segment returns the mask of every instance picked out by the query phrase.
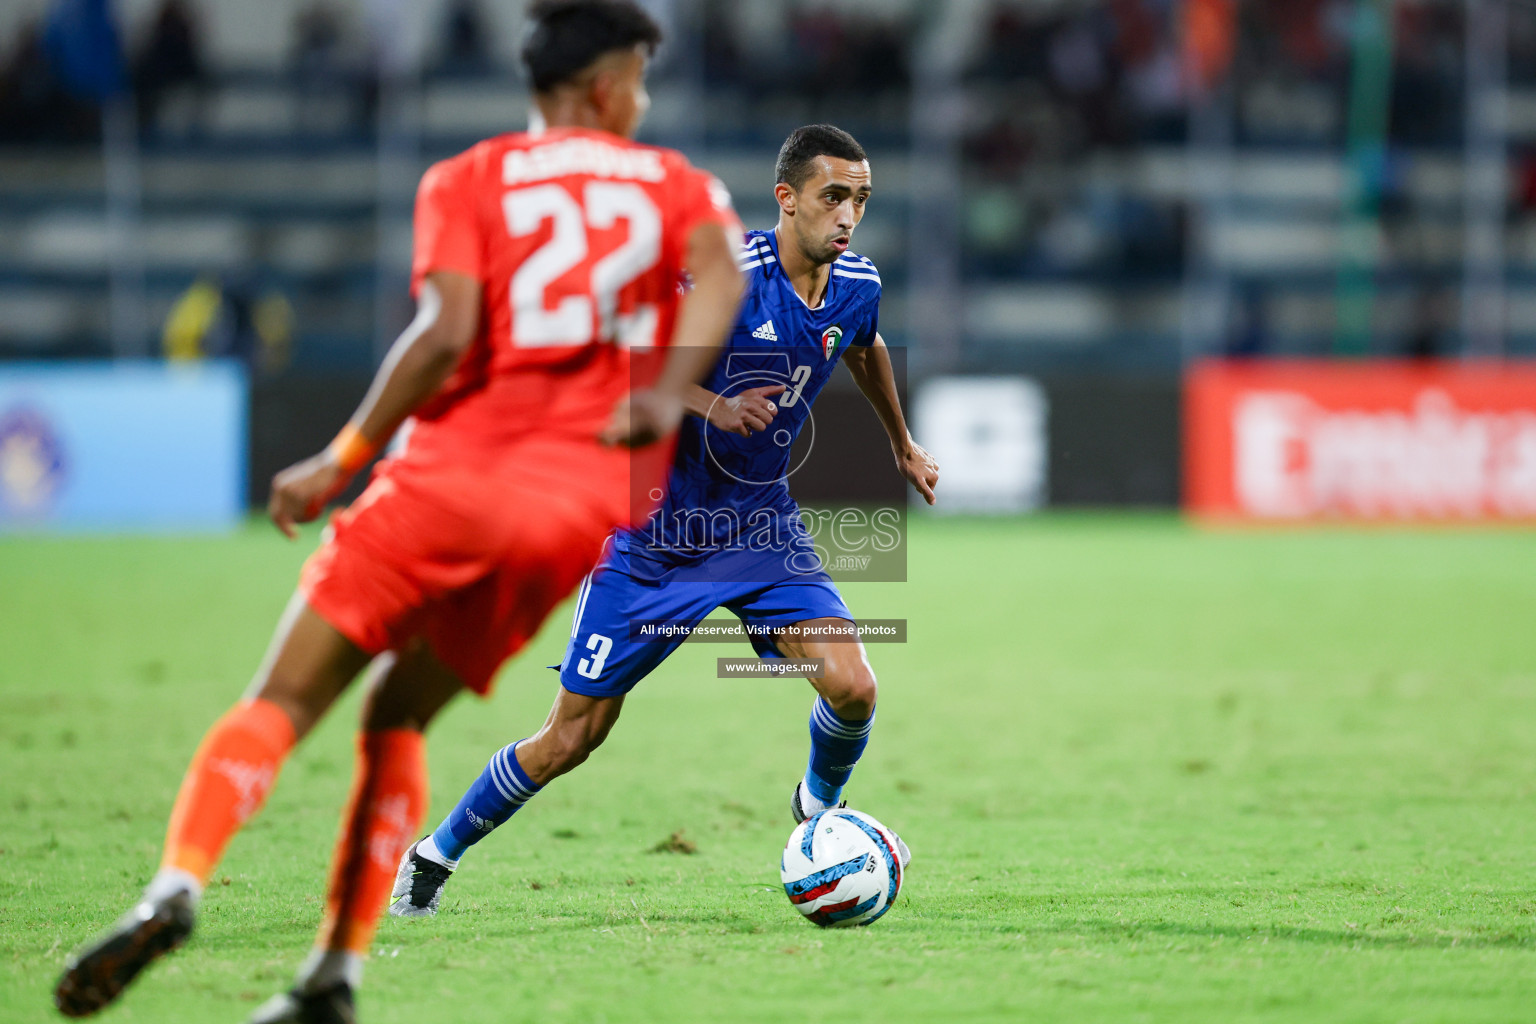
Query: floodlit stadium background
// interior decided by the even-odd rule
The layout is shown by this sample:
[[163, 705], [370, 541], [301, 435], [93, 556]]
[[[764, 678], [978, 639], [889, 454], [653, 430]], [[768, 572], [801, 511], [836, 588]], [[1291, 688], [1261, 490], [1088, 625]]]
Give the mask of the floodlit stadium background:
[[[916, 421], [946, 463], [949, 508], [1020, 509], [1045, 504], [1179, 504], [1221, 517], [1520, 518], [1536, 514], [1536, 436], [1530, 378], [1495, 373], [1496, 384], [1351, 384], [1327, 399], [1328, 366], [1259, 390], [1291, 389], [1302, 405], [1245, 406], [1243, 391], [1211, 397], [1187, 386], [1190, 368], [1211, 357], [1491, 361], [1536, 353], [1536, 8], [1493, 0], [1111, 0], [843, 0], [839, 2], [650, 0], [670, 39], [655, 65], [647, 140], [678, 147], [725, 179], [748, 226], [772, 224], [772, 158], [787, 130], [822, 120], [849, 128], [870, 150], [878, 193], [854, 242], [884, 273], [883, 334], [905, 348]], [[207, 513], [168, 516], [170, 525], [206, 525], [262, 498], [271, 471], [325, 443], [410, 311], [406, 290], [412, 190], [426, 163], [525, 122], [527, 98], [515, 64], [522, 5], [511, 0], [172, 0], [10, 0], [0, 7], [0, 360], [0, 442], [6, 445], [4, 518], [26, 524], [153, 525], [165, 517], [127, 501], [99, 467], [131, 457], [98, 400], [106, 392], [155, 419], [131, 448], [141, 456], [165, 439], [198, 442], [171, 460], [219, 483], [216, 496], [162, 466], [165, 487]], [[37, 362], [231, 358], [247, 372], [164, 393], [152, 375], [51, 374]], [[1417, 476], [1457, 457], [1507, 466], [1475, 484]], [[1385, 431], [1326, 446], [1329, 424], [1361, 410]], [[1483, 447], [1447, 457], [1434, 438], [1471, 430]], [[199, 401], [218, 425], [177, 412]]]

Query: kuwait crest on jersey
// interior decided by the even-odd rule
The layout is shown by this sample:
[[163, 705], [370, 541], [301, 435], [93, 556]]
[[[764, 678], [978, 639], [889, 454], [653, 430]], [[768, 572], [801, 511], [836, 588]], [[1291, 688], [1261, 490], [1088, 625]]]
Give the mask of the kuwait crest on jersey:
[[825, 330], [821, 337], [821, 345], [824, 354], [824, 358], [830, 360], [836, 352], [843, 339], [843, 329], [838, 325], [834, 325]]

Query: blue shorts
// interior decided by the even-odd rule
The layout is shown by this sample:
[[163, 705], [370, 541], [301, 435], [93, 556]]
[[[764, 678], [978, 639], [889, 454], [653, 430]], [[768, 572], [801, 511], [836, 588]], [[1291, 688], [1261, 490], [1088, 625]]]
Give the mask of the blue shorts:
[[[664, 583], [634, 577], [617, 567], [601, 566], [581, 585], [570, 640], [559, 670], [563, 688], [590, 697], [612, 697], [627, 693], [686, 640], [686, 629], [694, 627], [718, 607], [726, 607], [743, 622], [759, 657], [774, 658], [782, 656], [762, 630], [820, 618], [854, 619], [833, 582], [824, 576], [793, 578], [774, 583], [673, 580]], [[676, 628], [658, 636], [640, 637], [643, 624], [660, 623]]]

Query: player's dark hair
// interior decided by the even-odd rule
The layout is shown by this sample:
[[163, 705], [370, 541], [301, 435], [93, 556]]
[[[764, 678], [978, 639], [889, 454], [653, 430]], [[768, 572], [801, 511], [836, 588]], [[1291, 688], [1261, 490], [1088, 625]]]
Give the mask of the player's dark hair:
[[818, 156], [828, 156], [856, 162], [868, 159], [864, 149], [849, 133], [835, 126], [826, 124], [814, 124], [795, 129], [784, 142], [778, 155], [776, 166], [776, 181], [787, 184], [798, 193], [813, 173], [814, 161]]
[[529, 29], [522, 46], [521, 55], [536, 91], [545, 92], [574, 79], [605, 53], [642, 46], [653, 55], [662, 38], [660, 27], [646, 12], [630, 0], [535, 0], [528, 7]]

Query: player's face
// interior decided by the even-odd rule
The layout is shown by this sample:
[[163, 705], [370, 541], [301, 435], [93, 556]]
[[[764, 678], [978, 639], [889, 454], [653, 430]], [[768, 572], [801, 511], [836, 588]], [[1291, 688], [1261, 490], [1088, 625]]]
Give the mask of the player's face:
[[799, 191], [793, 194], [793, 225], [799, 249], [813, 262], [823, 264], [831, 263], [850, 247], [853, 232], [862, 218], [871, 190], [871, 170], [867, 160], [857, 162], [824, 155], [814, 159], [815, 169], [811, 177]]
[[619, 52], [603, 57], [598, 77], [594, 82], [594, 99], [603, 129], [628, 138], [633, 138], [650, 106], [650, 99], [644, 82], [647, 63], [647, 57], [643, 47], [638, 46], [631, 50]]

